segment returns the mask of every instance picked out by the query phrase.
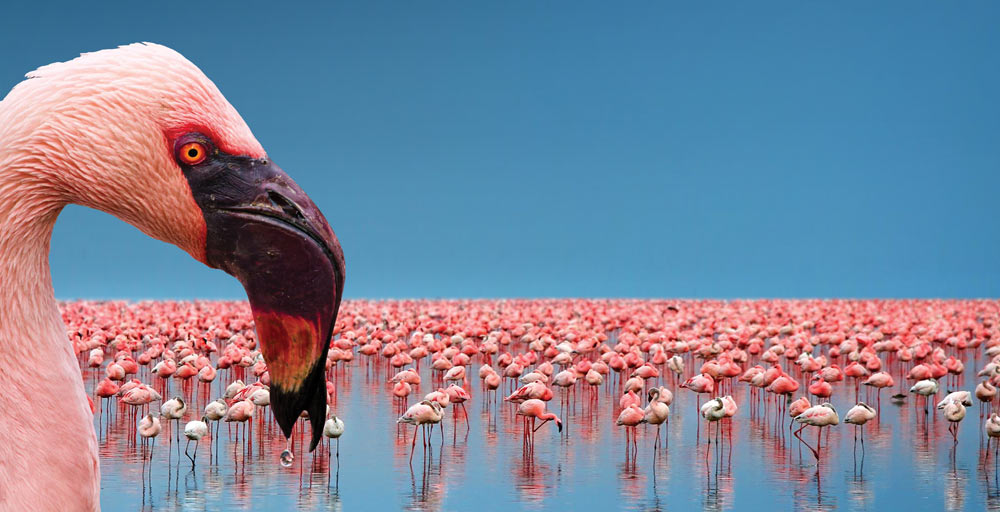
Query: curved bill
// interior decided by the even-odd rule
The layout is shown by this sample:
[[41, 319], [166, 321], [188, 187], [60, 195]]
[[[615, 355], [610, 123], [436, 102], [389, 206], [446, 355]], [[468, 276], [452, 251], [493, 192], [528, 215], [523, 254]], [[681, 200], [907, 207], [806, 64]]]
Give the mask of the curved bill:
[[286, 438], [290, 437], [294, 425], [303, 410], [307, 412], [312, 426], [310, 452], [320, 440], [326, 413], [325, 361], [343, 291], [345, 266], [342, 250], [336, 237], [323, 215], [306, 194], [283, 171], [268, 160], [229, 156], [208, 169], [187, 173], [189, 184], [206, 221], [206, 263], [236, 277], [244, 286], [252, 309], [259, 343], [270, 374], [270, 396], [273, 413]]

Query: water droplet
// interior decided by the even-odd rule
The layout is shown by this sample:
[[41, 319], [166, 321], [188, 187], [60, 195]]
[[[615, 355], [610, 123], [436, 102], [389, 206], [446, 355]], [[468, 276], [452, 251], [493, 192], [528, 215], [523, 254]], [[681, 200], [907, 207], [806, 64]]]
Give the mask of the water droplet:
[[290, 449], [286, 449], [281, 453], [280, 458], [280, 464], [284, 467], [291, 467], [293, 463], [294, 459], [294, 454]]

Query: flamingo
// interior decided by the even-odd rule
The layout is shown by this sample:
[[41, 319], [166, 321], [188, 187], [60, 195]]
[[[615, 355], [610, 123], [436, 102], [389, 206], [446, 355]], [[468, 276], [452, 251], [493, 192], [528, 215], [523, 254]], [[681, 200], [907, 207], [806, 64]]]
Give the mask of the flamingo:
[[[240, 430], [238, 425], [243, 424], [246, 428], [246, 423], [252, 419], [256, 408], [252, 401], [248, 399], [239, 400], [230, 405], [225, 415], [224, 420], [226, 423], [237, 422], [237, 437]], [[250, 423], [249, 427], [252, 427], [252, 423]]]
[[[198, 442], [203, 437], [208, 434], [207, 418], [203, 416], [201, 420], [194, 420], [187, 423], [184, 429], [184, 434], [188, 441], [185, 449], [185, 453], [192, 462], [192, 467], [194, 467], [197, 455]], [[195, 441], [194, 457], [188, 454], [188, 448], [192, 440]]]
[[935, 395], [938, 390], [938, 382], [934, 379], [931, 378], [918, 381], [911, 387], [909, 391], [924, 397], [925, 409], [925, 416], [927, 413], [929, 397]]
[[[839, 424], [839, 417], [833, 405], [829, 403], [822, 403], [822, 404], [811, 407], [798, 416], [794, 420], [802, 425], [799, 429], [794, 432], [795, 437], [803, 444], [812, 451], [818, 463], [821, 437], [821, 431], [823, 427], [835, 425]], [[807, 426], [813, 426], [817, 427], [817, 447], [813, 448], [801, 438], [800, 433]]]
[[649, 392], [652, 393], [655, 389], [656, 396], [656, 400], [668, 406], [672, 405], [673, 399], [673, 394], [669, 388], [662, 386], [655, 388], [650, 388]]
[[444, 390], [444, 391], [448, 396], [449, 403], [453, 404], [457, 407], [453, 407], [453, 414], [455, 418], [457, 418], [458, 412], [458, 406], [462, 409], [465, 416], [465, 421], [467, 425], [467, 433], [469, 432], [470, 428], [467, 411], [463, 403], [471, 398], [470, 394], [463, 388], [455, 384], [453, 384]]
[[947, 421], [949, 421], [949, 431], [952, 435], [955, 443], [957, 444], [957, 438], [958, 424], [966, 415], [966, 408], [961, 401], [950, 401], [938, 408], [943, 410], [943, 413]]
[[619, 405], [622, 409], [626, 409], [632, 406], [637, 406], [641, 403], [641, 399], [634, 391], [630, 389], [619, 398]]
[[[402, 416], [397, 419], [397, 424], [403, 423], [414, 425], [414, 433], [411, 448], [410, 463], [412, 466], [412, 460], [415, 449], [415, 442], [417, 435], [417, 428], [422, 426], [440, 423], [444, 416], [443, 407], [437, 400], [423, 400], [407, 409]], [[425, 448], [427, 443], [425, 437]]]
[[336, 455], [339, 461], [339, 439], [345, 431], [345, 425], [343, 421], [335, 415], [330, 415], [324, 424], [323, 435], [329, 439], [336, 439], [337, 445]]
[[531, 399], [537, 399], [545, 401], [549, 401], [554, 397], [551, 389], [541, 382], [533, 382], [520, 387], [512, 394], [504, 398], [504, 401], [508, 401], [518, 403]]
[[631, 454], [637, 449], [636, 430], [637, 425], [646, 422], [645, 414], [643, 410], [639, 408], [636, 404], [630, 404], [621, 411], [616, 421], [616, 425], [626, 427], [626, 450], [634, 446], [634, 450], [627, 452]]
[[880, 410], [880, 394], [882, 389], [891, 387], [894, 385], [894, 381], [892, 377], [889, 373], [880, 371], [870, 375], [862, 384], [875, 388], [876, 388], [877, 400], [877, 406]]
[[991, 413], [984, 426], [985, 431], [988, 437], [987, 441], [987, 458], [989, 455], [989, 441], [994, 440], [995, 450], [1000, 446], [1000, 416], [996, 413]]
[[145, 442], [150, 441], [150, 459], [152, 459], [153, 445], [152, 441], [160, 434], [162, 428], [158, 417], [156, 417], [149, 413], [140, 420], [138, 427], [138, 432]]
[[[717, 397], [701, 405], [699, 411], [702, 417], [709, 422], [709, 429], [712, 424], [726, 417], [727, 417], [726, 404], [721, 397]], [[711, 431], [710, 429], [706, 438], [709, 445], [711, 442]], [[733, 412], [735, 415], [735, 410]]]
[[980, 408], [980, 421], [982, 421], [987, 412], [986, 404], [991, 404], [990, 408], [992, 411], [992, 403], [997, 394], [997, 388], [989, 380], [985, 380], [979, 383], [978, 383], [975, 389], [975, 395], [982, 405]]
[[[0, 373], [0, 439], [19, 439], [20, 443], [0, 443], [5, 507], [30, 510], [42, 502], [70, 504], [79, 509], [94, 510], [100, 508], [100, 476], [96, 434], [76, 356], [70, 348], [51, 281], [48, 256], [53, 225], [64, 206], [73, 202], [110, 213], [157, 239], [174, 244], [198, 260], [236, 276], [247, 290], [261, 348], [270, 368], [275, 391], [274, 416], [287, 439], [301, 409], [313, 410], [312, 447], [319, 441], [324, 399], [321, 360], [325, 358], [342, 295], [345, 270], [340, 244], [316, 206], [294, 182], [270, 160], [238, 113], [198, 68], [174, 50], [156, 44], [135, 44], [83, 55], [68, 62], [52, 64], [32, 72], [0, 101], [0, 317], [0, 360], [8, 370]], [[37, 403], [65, 403], [59, 415], [36, 415]]]
[[976, 398], [984, 403], [991, 403], [997, 394], [997, 389], [988, 379], [977, 384], [975, 391]]
[[967, 391], [956, 391], [954, 392], [950, 392], [935, 406], [939, 409], [943, 409], [948, 402], [959, 402], [965, 407], [970, 407], [973, 405], [971, 392]]
[[679, 376], [683, 375], [684, 371], [684, 362], [682, 358], [678, 355], [674, 355], [668, 359], [667, 364], [668, 369], [676, 375]]
[[160, 412], [162, 417], [168, 421], [173, 420], [175, 425], [174, 431], [176, 439], [179, 440], [180, 431], [179, 426], [179, 421], [184, 417], [187, 407], [184, 401], [181, 397], [174, 397], [161, 404]]
[[859, 429], [861, 433], [861, 445], [864, 452], [864, 438], [862, 426], [876, 417], [877, 413], [875, 409], [863, 402], [860, 402], [845, 413], [844, 422], [847, 424], [851, 424], [855, 425], [855, 442], [857, 439]]
[[[706, 393], [711, 395], [714, 394], [715, 386], [715, 382], [712, 376], [705, 373], [701, 373], [690, 378], [679, 386], [681, 387], [689, 389], [698, 395]], [[698, 407], [696, 400], [694, 405]]]
[[231, 400], [235, 398], [238, 393], [248, 386], [240, 379], [238, 379], [227, 385], [223, 397], [227, 400]]
[[[644, 411], [644, 422], [652, 425], [656, 425], [657, 429], [657, 436], [654, 445], [654, 449], [659, 445], [660, 439], [660, 431], [662, 424], [668, 421], [669, 415], [669, 409], [668, 402], [662, 400], [664, 391], [669, 392], [666, 388], [659, 387], [649, 389], [648, 394], [649, 403]], [[672, 400], [672, 396], [668, 398]]]
[[219, 427], [219, 421], [226, 417], [228, 410], [228, 406], [225, 400], [221, 398], [219, 398], [207, 404], [204, 410], [204, 417], [209, 421], [215, 422], [217, 432]]
[[[524, 430], [525, 442], [533, 447], [534, 433], [543, 425], [549, 421], [555, 421], [558, 431], [562, 433], [562, 422], [560, 418], [553, 413], [547, 412], [545, 402], [539, 399], [528, 399], [519, 404], [516, 414], [525, 418]], [[536, 419], [542, 419], [542, 423], [528, 431], [528, 421], [530, 420], [533, 426]]]

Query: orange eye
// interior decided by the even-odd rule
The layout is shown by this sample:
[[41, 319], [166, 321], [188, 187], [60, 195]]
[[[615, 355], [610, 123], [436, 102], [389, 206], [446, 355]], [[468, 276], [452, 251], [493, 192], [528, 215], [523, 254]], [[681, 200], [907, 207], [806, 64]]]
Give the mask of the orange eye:
[[204, 161], [207, 155], [206, 149], [204, 145], [198, 142], [189, 142], [182, 146], [179, 151], [179, 159], [184, 163], [188, 165], [197, 165]]

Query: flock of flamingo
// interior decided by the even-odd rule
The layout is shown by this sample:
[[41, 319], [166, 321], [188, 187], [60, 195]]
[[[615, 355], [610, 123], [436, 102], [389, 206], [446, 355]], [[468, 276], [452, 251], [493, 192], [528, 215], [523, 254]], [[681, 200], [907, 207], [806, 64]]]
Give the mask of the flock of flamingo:
[[[793, 436], [821, 461], [824, 430], [842, 423], [854, 425], [863, 445], [865, 424], [880, 421], [882, 393], [895, 402], [912, 400], [919, 416], [940, 414], [957, 442], [957, 427], [975, 401], [980, 403], [980, 420], [988, 440], [1000, 440], [1000, 416], [993, 410], [1000, 378], [1000, 303], [993, 301], [799, 301], [481, 300], [477, 301], [346, 301], [337, 320], [326, 363], [328, 379], [340, 368], [365, 365], [382, 368], [392, 375], [385, 387], [399, 406], [399, 426], [414, 425], [409, 457], [411, 465], [420, 428], [427, 447], [450, 409], [459, 428], [469, 429], [464, 403], [471, 399], [470, 379], [479, 378], [483, 392], [509, 405], [522, 422], [524, 450], [533, 451], [536, 431], [550, 421], [562, 432], [563, 420], [548, 406], [557, 395], [563, 408], [580, 393], [596, 401], [598, 387], [613, 390], [616, 419], [608, 428], [625, 427], [627, 456], [635, 457], [636, 428], [656, 426], [655, 449], [661, 449], [660, 429], [668, 428], [674, 393], [696, 393], [707, 432], [698, 431], [695, 442], [726, 443], [728, 421], [743, 409], [797, 426]], [[185, 452], [193, 467], [197, 462], [197, 445], [223, 428], [243, 428], [243, 441], [252, 443], [255, 418], [259, 436], [278, 434], [267, 414], [269, 370], [258, 349], [247, 305], [235, 302], [142, 302], [71, 302], [62, 305], [64, 319], [96, 406], [135, 420], [135, 439], [151, 449], [164, 429], [172, 429], [173, 440], [186, 439]], [[331, 377], [327, 383], [329, 405], [323, 436], [339, 444], [346, 422], [336, 414], [337, 385]], [[829, 399], [838, 385], [853, 394], [857, 403], [841, 416]], [[956, 389], [966, 371], [962, 359], [982, 360], [974, 387]], [[195, 393], [218, 379], [224, 392], [195, 404]], [[749, 386], [746, 404], [738, 404], [732, 395], [735, 385]], [[800, 435], [807, 426], [816, 429], [815, 445]], [[295, 435], [280, 460], [290, 466]], [[431, 383], [422, 382], [420, 366], [430, 367]], [[296, 426], [301, 441], [305, 421]], [[360, 424], [352, 435], [366, 435]]]

